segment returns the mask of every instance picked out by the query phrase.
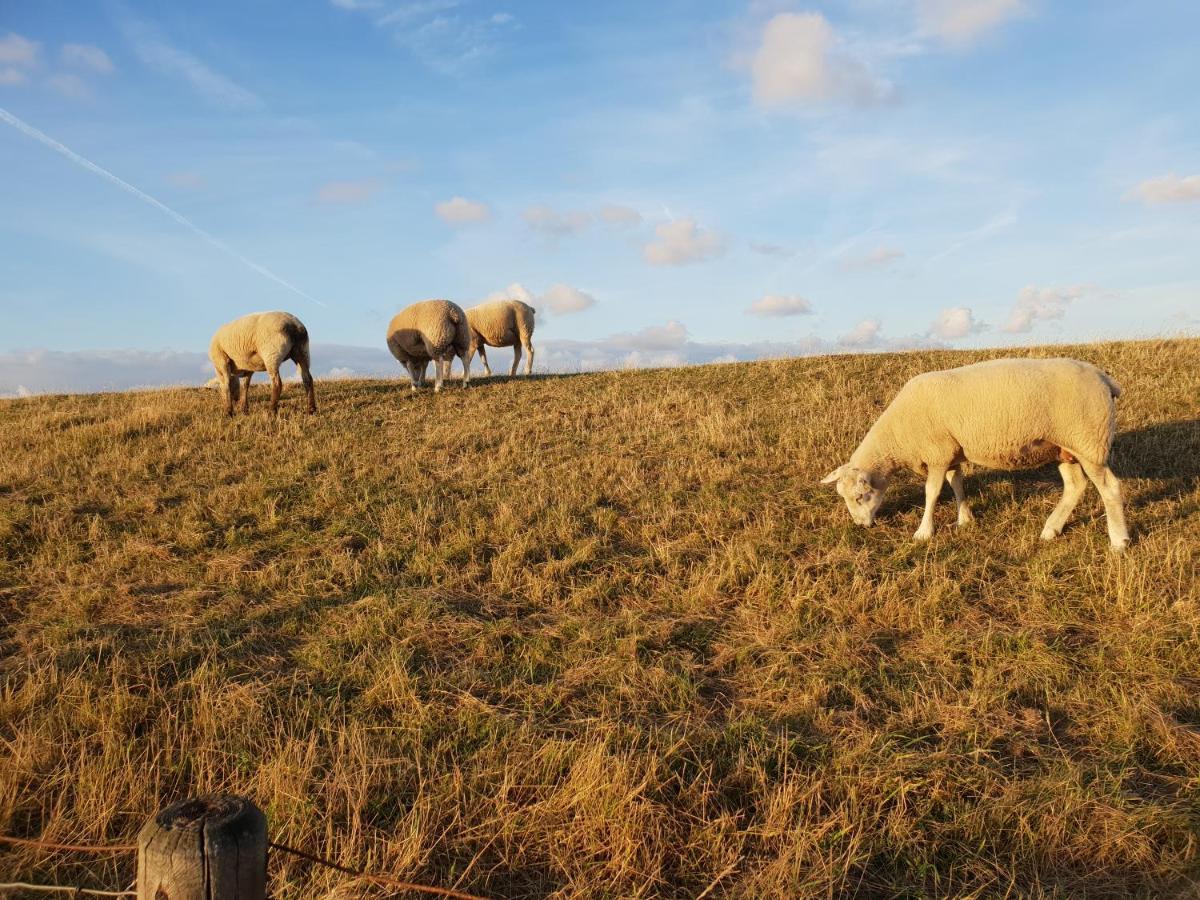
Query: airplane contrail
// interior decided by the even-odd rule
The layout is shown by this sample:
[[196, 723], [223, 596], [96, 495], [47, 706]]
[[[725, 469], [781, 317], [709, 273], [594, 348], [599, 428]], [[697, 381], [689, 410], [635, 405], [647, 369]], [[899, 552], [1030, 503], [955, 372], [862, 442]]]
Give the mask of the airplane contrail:
[[317, 305], [328, 308], [326, 304], [301, 290], [265, 267], [245, 257], [215, 236], [204, 230], [179, 213], [105, 169], [81, 156], [62, 144], [0, 107], [0, 120], [6, 123], [27, 136], [41, 143], [80, 166], [104, 178], [128, 193], [157, 209], [213, 246], [221, 250], [259, 274]]

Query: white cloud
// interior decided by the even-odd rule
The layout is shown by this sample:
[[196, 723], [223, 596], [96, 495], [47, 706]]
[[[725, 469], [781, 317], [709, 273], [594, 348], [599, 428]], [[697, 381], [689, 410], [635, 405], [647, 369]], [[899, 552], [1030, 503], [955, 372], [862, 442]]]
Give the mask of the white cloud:
[[759, 300], [754, 302], [747, 310], [748, 314], [764, 317], [783, 317], [812, 314], [812, 309], [810, 302], [804, 298], [797, 295], [766, 295]]
[[958, 339], [977, 333], [986, 327], [974, 318], [973, 311], [967, 307], [955, 307], [942, 310], [928, 332], [933, 336], [945, 339]]
[[679, 265], [707, 260], [724, 253], [724, 242], [720, 235], [700, 228], [693, 218], [683, 218], [657, 226], [655, 230], [658, 239], [644, 245], [643, 251], [645, 260], [652, 265]]
[[64, 65], [86, 69], [99, 74], [109, 74], [113, 72], [114, 68], [113, 64], [105, 51], [93, 45], [66, 43], [61, 50], [61, 58]]
[[26, 83], [28, 79], [27, 75], [19, 69], [12, 67], [0, 68], [0, 86], [14, 86]]
[[599, 209], [599, 217], [608, 224], [622, 226], [636, 226], [642, 222], [642, 216], [638, 211], [629, 207], [618, 205], [605, 205]]
[[858, 272], [869, 271], [876, 271], [888, 268], [893, 264], [904, 257], [904, 252], [895, 248], [880, 246], [862, 255], [844, 258], [841, 262], [841, 268], [846, 271]]
[[755, 100], [761, 105], [773, 107], [839, 101], [862, 105], [874, 105], [888, 100], [895, 94], [892, 85], [876, 77], [867, 66], [847, 53], [828, 21], [818, 13], [781, 13], [769, 20], [764, 27], [760, 45], [751, 62]]
[[200, 173], [184, 171], [168, 174], [166, 177], [167, 182], [177, 188], [188, 190], [197, 190], [203, 188], [207, 185], [206, 179]]
[[37, 42], [25, 38], [15, 33], [11, 32], [0, 38], [0, 64], [11, 66], [30, 68], [37, 64], [41, 45]]
[[562, 283], [556, 283], [537, 298], [521, 283], [515, 283], [503, 290], [493, 292], [484, 298], [484, 302], [506, 299], [514, 299], [519, 300], [537, 309], [546, 308], [556, 314], [563, 315], [583, 311], [596, 303], [595, 297], [581, 290]]
[[839, 345], [851, 348], [869, 348], [878, 344], [881, 330], [881, 322], [876, 319], [867, 319], [860, 322], [848, 333], [839, 338]]
[[322, 205], [355, 205], [367, 202], [381, 190], [383, 185], [379, 179], [373, 178], [354, 181], [333, 181], [321, 186], [317, 191], [313, 202]]
[[75, 74], [67, 73], [59, 73], [47, 79], [47, 84], [57, 92], [66, 97], [78, 100], [88, 99], [92, 97], [92, 90], [85, 81]]
[[513, 283], [507, 288], [503, 290], [493, 292], [485, 297], [483, 302], [490, 302], [498, 300], [511, 299], [516, 299], [537, 309], [537, 301], [531, 292], [523, 285], [519, 283]]
[[485, 203], [472, 201], [457, 196], [449, 200], [436, 204], [435, 212], [444, 222], [454, 225], [463, 225], [480, 223], [488, 221], [491, 217], [491, 210]]
[[1023, 0], [918, 0], [917, 13], [919, 24], [924, 31], [934, 35], [948, 43], [961, 46], [969, 44], [984, 34], [1022, 13], [1025, 5]]
[[1147, 204], [1161, 204], [1200, 201], [1200, 175], [1181, 177], [1173, 173], [1167, 175], [1142, 181], [1126, 195], [1126, 199], [1138, 199]]
[[147, 25], [128, 18], [121, 27], [135, 52], [143, 63], [163, 74], [182, 78], [205, 100], [212, 105], [229, 110], [240, 111], [261, 109], [264, 104], [257, 95], [212, 69], [193, 55], [170, 44]]
[[560, 237], [578, 234], [589, 226], [592, 220], [589, 213], [581, 211], [569, 211], [561, 213], [545, 205], [534, 205], [522, 212], [522, 217], [529, 227], [550, 237]]
[[1028, 333], [1037, 322], [1060, 319], [1065, 313], [1070, 304], [1079, 299], [1089, 292], [1089, 286], [1076, 286], [1062, 289], [1040, 288], [1030, 285], [1021, 290], [1008, 320], [1001, 330], [1008, 333]]
[[580, 312], [595, 304], [595, 298], [591, 295], [578, 289], [562, 283], [552, 285], [542, 296], [541, 301], [553, 312], [558, 315]]

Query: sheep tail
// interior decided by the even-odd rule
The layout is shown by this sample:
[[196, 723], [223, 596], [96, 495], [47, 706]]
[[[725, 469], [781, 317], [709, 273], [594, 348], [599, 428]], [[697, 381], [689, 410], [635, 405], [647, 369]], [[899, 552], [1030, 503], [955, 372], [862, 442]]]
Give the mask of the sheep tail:
[[1119, 398], [1122, 394], [1122, 388], [1112, 377], [1102, 370], [1099, 370], [1100, 377], [1108, 387], [1113, 398]]

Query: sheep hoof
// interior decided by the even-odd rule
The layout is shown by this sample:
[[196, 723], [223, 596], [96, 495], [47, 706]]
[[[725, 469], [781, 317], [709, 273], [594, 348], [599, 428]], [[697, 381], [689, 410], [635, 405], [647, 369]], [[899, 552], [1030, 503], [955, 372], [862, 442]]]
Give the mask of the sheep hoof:
[[931, 540], [933, 535], [932, 529], [920, 529], [913, 534], [913, 539], [918, 542], [927, 542]]
[[976, 520], [972, 513], [959, 514], [957, 522], [957, 527], [965, 527], [973, 525]]
[[1131, 542], [1129, 537], [1127, 536], [1122, 538], [1114, 539], [1111, 542], [1112, 549], [1117, 552], [1122, 552], [1128, 548]]
[[1048, 526], [1042, 530], [1040, 537], [1041, 541], [1050, 541], [1054, 540], [1059, 536], [1060, 532]]

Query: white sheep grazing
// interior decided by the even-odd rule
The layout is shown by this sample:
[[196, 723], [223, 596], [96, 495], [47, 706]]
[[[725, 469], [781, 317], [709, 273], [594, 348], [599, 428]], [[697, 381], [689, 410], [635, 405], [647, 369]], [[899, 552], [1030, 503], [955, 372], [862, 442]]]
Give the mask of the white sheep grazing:
[[279, 368], [283, 362], [290, 359], [295, 362], [305, 388], [309, 413], [316, 413], [314, 386], [310, 372], [309, 339], [307, 330], [297, 317], [285, 312], [276, 311], [249, 314], [221, 326], [212, 338], [209, 353], [223, 397], [228, 415], [233, 415], [235, 402], [239, 396], [239, 378], [244, 379], [241, 392], [241, 408], [243, 413], [248, 412], [250, 381], [254, 372], [264, 371], [269, 374], [272, 384], [271, 411], [277, 412], [282, 386]]
[[441, 390], [444, 378], [449, 376], [453, 358], [457, 355], [464, 365], [463, 385], [469, 384], [469, 359], [470, 335], [466, 314], [458, 305], [446, 300], [425, 300], [410, 305], [397, 314], [390, 322], [387, 333], [387, 344], [391, 353], [408, 371], [413, 391], [425, 384], [425, 373], [429, 360], [435, 364], [435, 392]]
[[960, 466], [965, 462], [1003, 470], [1033, 468], [1058, 460], [1065, 493], [1045, 524], [1041, 536], [1044, 541], [1058, 537], [1086, 488], [1085, 473], [1096, 486], [1104, 502], [1111, 546], [1123, 550], [1129, 543], [1119, 482], [1107, 464], [1115, 429], [1115, 402], [1121, 389], [1106, 373], [1087, 363], [1069, 359], [1001, 359], [943, 371], [925, 373], [908, 381], [874, 424], [847, 463], [828, 475], [822, 483], [836, 483], [855, 523], [871, 526], [891, 477], [897, 470], [909, 468], [926, 477], [924, 517], [914, 539], [924, 541], [932, 537], [934, 508], [944, 480], [950, 483], [957, 503], [959, 526], [974, 520], [964, 498]]
[[534, 360], [534, 352], [531, 341], [534, 328], [535, 309], [524, 302], [513, 299], [503, 299], [482, 304], [466, 310], [471, 334], [471, 342], [468, 361], [478, 352], [487, 377], [492, 375], [484, 347], [513, 347], [514, 355], [509, 377], [514, 376], [522, 356], [522, 348], [527, 355], [525, 375], [531, 374]]

